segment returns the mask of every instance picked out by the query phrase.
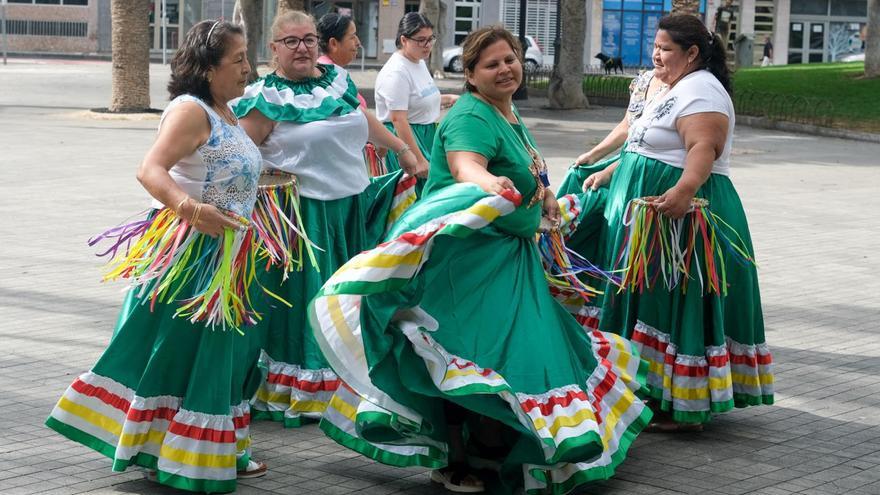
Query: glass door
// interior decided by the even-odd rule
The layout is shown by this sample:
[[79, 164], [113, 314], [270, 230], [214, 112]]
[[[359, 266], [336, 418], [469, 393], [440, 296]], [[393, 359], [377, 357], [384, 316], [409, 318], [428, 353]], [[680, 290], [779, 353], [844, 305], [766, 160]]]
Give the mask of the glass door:
[[[165, 48], [171, 51], [175, 51], [178, 47], [180, 35], [180, 2], [183, 0], [165, 0], [166, 33]], [[150, 0], [149, 24], [151, 47], [154, 50], [162, 50], [163, 46], [162, 41], [162, 12], [163, 0]]]

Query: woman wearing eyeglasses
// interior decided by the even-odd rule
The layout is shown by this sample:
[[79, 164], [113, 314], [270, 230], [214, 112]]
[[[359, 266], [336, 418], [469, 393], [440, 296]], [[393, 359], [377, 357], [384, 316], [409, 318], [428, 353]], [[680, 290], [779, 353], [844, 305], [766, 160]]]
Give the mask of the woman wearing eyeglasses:
[[[433, 32], [433, 25], [424, 15], [411, 11], [400, 20], [396, 42], [397, 50], [389, 59], [377, 75], [375, 86], [375, 96], [376, 112], [378, 119], [403, 140], [416, 155], [417, 160], [427, 169], [441, 107], [450, 107], [457, 99], [458, 95], [441, 95], [433, 79], [425, 61], [429, 58], [436, 39]], [[399, 168], [397, 155], [390, 151], [386, 157], [386, 168], [390, 172]]]
[[258, 270], [257, 277], [263, 286], [292, 306], [276, 301], [258, 324], [267, 326], [268, 338], [261, 364], [268, 369], [268, 376], [257, 393], [253, 405], [254, 417], [283, 421], [286, 426], [298, 426], [305, 420], [318, 420], [338, 382], [315, 343], [306, 321], [305, 306], [335, 270], [360, 251], [373, 247], [383, 233], [388, 222], [414, 200], [415, 179], [399, 172], [372, 179], [368, 177], [363, 150], [368, 139], [384, 147], [401, 151], [405, 170], [418, 173], [415, 155], [404, 151], [406, 145], [358, 107], [357, 89], [344, 69], [334, 65], [317, 64], [319, 39], [313, 17], [297, 10], [280, 15], [273, 23], [271, 48], [277, 69], [246, 88], [244, 96], [233, 106], [243, 126], [262, 154], [264, 170], [285, 172], [296, 175], [299, 205], [277, 204], [277, 209], [300, 224], [305, 235], [313, 245], [313, 257], [300, 253], [302, 264]]

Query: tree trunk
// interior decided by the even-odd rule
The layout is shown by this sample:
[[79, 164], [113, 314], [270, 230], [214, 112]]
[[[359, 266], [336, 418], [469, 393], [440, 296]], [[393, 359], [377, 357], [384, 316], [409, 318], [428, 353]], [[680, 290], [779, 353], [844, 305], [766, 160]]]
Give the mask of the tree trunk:
[[880, 0], [868, 0], [868, 20], [866, 36], [865, 63], [865, 77], [876, 77], [880, 76]]
[[258, 61], [258, 50], [260, 45], [264, 42], [263, 29], [263, 4], [262, 0], [237, 0], [234, 8], [233, 21], [244, 29], [247, 46], [247, 56], [251, 66], [251, 71], [248, 76], [249, 83], [255, 80], [260, 76], [257, 71]]
[[549, 107], [555, 109], [570, 109], [585, 108], [589, 105], [583, 90], [584, 71], [583, 66], [584, 47], [586, 27], [586, 9], [584, 0], [560, 0], [561, 8], [561, 38], [559, 60], [552, 73], [548, 89]]
[[672, 14], [688, 14], [696, 16], [699, 16], [699, 12], [700, 0], [672, 0]]
[[[146, 111], [150, 108], [149, 73], [149, 51], [152, 43], [149, 37], [149, 0], [111, 0], [112, 75], [111, 100], [108, 110], [112, 112], [125, 113], [133, 113]], [[161, 21], [157, 18], [156, 25]]]
[[280, 15], [284, 12], [294, 10], [305, 11], [305, 0], [277, 0], [277, 11], [276, 15]]
[[427, 17], [433, 25], [434, 35], [438, 38], [433, 47], [428, 63], [429, 69], [435, 78], [445, 78], [444, 69], [442, 59], [443, 44], [446, 28], [446, 4], [441, 0], [420, 0], [419, 12]]

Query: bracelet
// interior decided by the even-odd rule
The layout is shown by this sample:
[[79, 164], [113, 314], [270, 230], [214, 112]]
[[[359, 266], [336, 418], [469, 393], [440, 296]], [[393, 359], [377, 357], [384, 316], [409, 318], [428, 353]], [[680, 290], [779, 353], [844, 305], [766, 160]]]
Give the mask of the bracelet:
[[202, 209], [203, 205], [203, 203], [197, 203], [194, 209], [194, 212], [191, 218], [190, 223], [193, 227], [197, 226]]
[[410, 149], [409, 145], [405, 144], [399, 151], [395, 151], [397, 155], [401, 155], [406, 152], [409, 151], [410, 151]]
[[179, 218], [181, 215], [180, 211], [183, 205], [190, 199], [191, 199], [189, 196], [185, 195], [183, 199], [179, 202], [173, 210], [177, 215]]

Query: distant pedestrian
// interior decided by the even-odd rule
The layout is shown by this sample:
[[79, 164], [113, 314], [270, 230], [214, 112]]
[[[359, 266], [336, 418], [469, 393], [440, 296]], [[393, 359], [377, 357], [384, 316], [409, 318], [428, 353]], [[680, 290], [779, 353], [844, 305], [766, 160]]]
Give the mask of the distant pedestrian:
[[773, 65], [773, 46], [770, 35], [765, 36], [765, 41], [763, 49], [762, 67]]
[[[397, 50], [389, 59], [378, 73], [375, 84], [376, 113], [379, 120], [403, 140], [415, 154], [420, 164], [426, 169], [430, 160], [434, 136], [442, 107], [450, 107], [455, 101], [458, 95], [441, 95], [433, 79], [425, 61], [429, 58], [436, 39], [431, 22], [422, 14], [411, 12], [400, 19], [396, 42]], [[397, 154], [390, 151], [386, 158], [386, 167], [390, 173], [398, 169]]]

